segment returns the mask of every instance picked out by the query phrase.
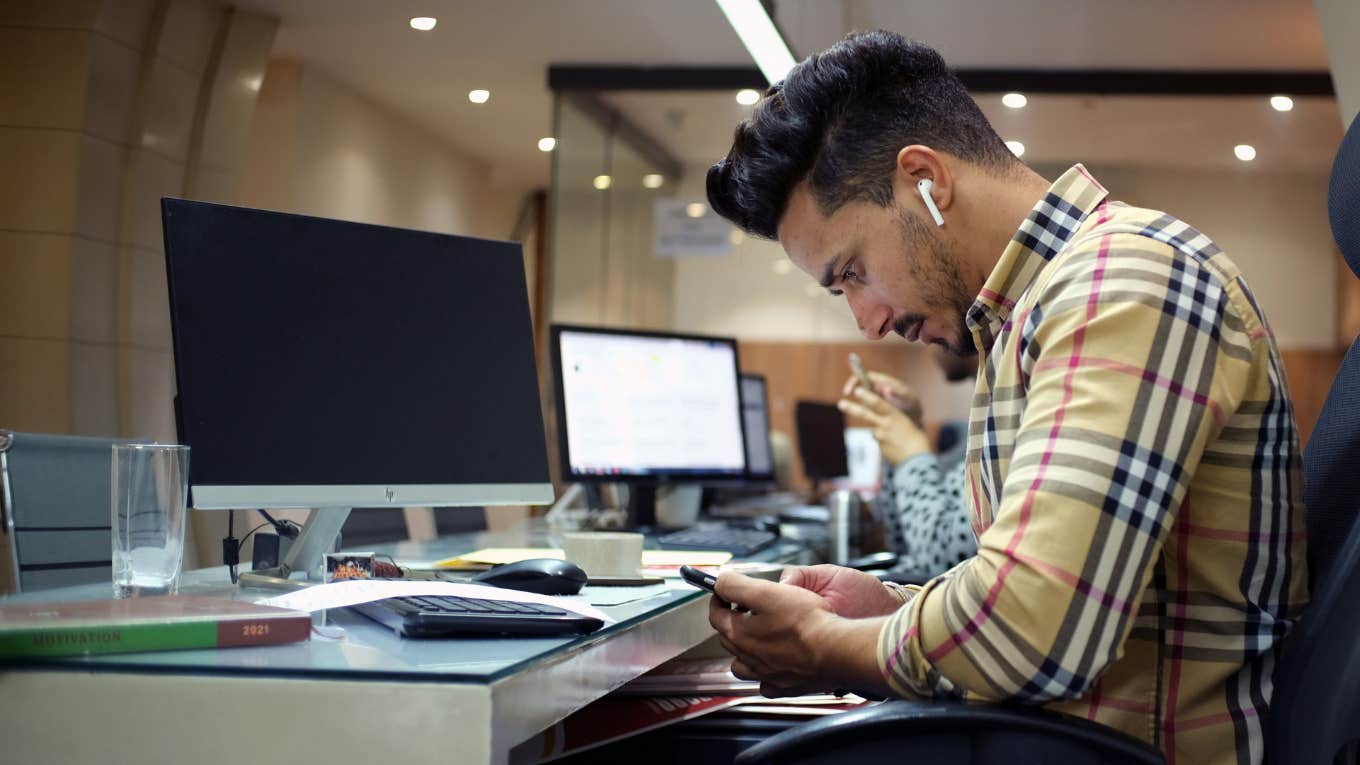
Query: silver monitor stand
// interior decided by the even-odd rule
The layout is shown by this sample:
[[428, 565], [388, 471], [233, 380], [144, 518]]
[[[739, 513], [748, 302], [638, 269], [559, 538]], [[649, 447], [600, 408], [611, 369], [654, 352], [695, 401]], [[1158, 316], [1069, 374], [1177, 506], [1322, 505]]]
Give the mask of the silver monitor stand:
[[[275, 589], [301, 589], [316, 583], [307, 580], [319, 567], [325, 554], [334, 542], [353, 508], [311, 508], [302, 526], [302, 531], [292, 544], [283, 561], [277, 566], [256, 571], [242, 572], [237, 579], [244, 586]], [[291, 574], [301, 571], [304, 575], [304, 579], [292, 579]]]

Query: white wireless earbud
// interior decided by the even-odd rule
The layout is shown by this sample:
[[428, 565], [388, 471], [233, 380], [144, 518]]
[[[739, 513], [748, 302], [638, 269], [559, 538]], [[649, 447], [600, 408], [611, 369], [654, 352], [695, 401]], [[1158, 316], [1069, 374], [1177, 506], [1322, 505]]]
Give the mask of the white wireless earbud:
[[931, 194], [933, 183], [930, 179], [921, 179], [918, 183], [918, 189], [937, 226], [944, 226], [944, 220]]

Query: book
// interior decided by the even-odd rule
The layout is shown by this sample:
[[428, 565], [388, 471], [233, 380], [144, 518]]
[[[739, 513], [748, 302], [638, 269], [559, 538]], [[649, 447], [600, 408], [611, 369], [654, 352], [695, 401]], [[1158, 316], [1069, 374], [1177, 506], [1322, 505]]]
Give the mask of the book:
[[654, 696], [721, 695], [727, 696], [758, 695], [760, 686], [758, 681], [741, 680], [731, 673], [732, 656], [709, 658], [678, 658], [667, 662], [627, 683], [614, 691], [614, 695]]
[[0, 604], [0, 660], [199, 648], [222, 648], [276, 644], [308, 640], [311, 630], [311, 616], [304, 612], [220, 598], [193, 596], [165, 596], [97, 601]]

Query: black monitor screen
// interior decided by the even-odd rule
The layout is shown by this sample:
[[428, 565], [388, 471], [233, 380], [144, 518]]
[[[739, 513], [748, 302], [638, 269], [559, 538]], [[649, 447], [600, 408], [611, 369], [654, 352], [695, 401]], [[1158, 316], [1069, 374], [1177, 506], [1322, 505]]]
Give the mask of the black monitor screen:
[[195, 486], [478, 485], [547, 484], [548, 468], [522, 256], [517, 244], [171, 199], [165, 199], [163, 213], [178, 392], [177, 415], [181, 440], [191, 446], [191, 483]]
[[689, 480], [743, 478], [746, 464], [736, 343], [734, 339], [555, 325], [552, 330], [564, 475], [573, 480], [626, 480], [649, 477]]
[[804, 401], [798, 401], [796, 405], [795, 413], [798, 447], [804, 471], [808, 478], [815, 480], [835, 478], [848, 475], [848, 459], [845, 441], [845, 422], [843, 413], [834, 404]]

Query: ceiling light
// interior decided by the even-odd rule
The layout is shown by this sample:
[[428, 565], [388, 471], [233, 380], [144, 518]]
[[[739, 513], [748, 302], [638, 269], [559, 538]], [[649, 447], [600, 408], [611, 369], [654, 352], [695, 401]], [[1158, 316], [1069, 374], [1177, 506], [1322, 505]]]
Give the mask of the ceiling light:
[[1288, 96], [1280, 95], [1270, 97], [1270, 105], [1277, 111], [1284, 112], [1291, 111], [1294, 106], [1293, 99]]
[[644, 175], [642, 179], [642, 183], [645, 188], [652, 189], [660, 188], [663, 184], [665, 179], [663, 175], [653, 173]]
[[409, 22], [411, 28], [421, 31], [428, 31], [434, 29], [437, 23], [437, 19], [432, 17], [412, 17]]
[[596, 190], [605, 190], [611, 187], [612, 181], [611, 175], [598, 175], [593, 180], [593, 185]]
[[741, 245], [745, 240], [745, 233], [739, 229], [733, 229], [729, 234], [729, 241], [734, 245]]
[[1257, 152], [1253, 146], [1246, 144], [1239, 144], [1234, 147], [1234, 153], [1237, 158], [1242, 161], [1252, 161], [1256, 156]]
[[1021, 157], [1025, 152], [1025, 145], [1021, 142], [1017, 140], [1011, 140], [1004, 143], [1012, 152], [1016, 157]]
[[537, 144], [538, 148], [541, 152], [550, 152], [554, 150], [556, 146], [556, 139], [553, 137], [545, 137], [540, 139]]
[[1020, 93], [1013, 92], [1005, 94], [1002, 98], [1002, 102], [1004, 106], [1014, 109], [1024, 108], [1027, 104], [1027, 100], [1026, 96]]
[[491, 94], [488, 90], [482, 89], [475, 89], [468, 92], [468, 99], [473, 103], [479, 104], [486, 103], [489, 99]]
[[773, 265], [773, 269], [774, 273], [781, 276], [790, 274], [792, 272], [793, 268], [791, 261], [784, 257], [779, 257], [774, 260]]
[[718, 5], [770, 84], [781, 81], [796, 63], [791, 53], [759, 0], [717, 0]]
[[753, 105], [759, 101], [760, 97], [760, 93], [753, 89], [743, 89], [738, 91], [735, 97], [737, 102], [744, 106], [748, 106]]
[[704, 203], [694, 202], [686, 205], [686, 214], [691, 218], [700, 218], [704, 216], [706, 209]]

